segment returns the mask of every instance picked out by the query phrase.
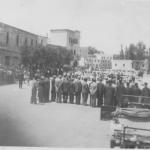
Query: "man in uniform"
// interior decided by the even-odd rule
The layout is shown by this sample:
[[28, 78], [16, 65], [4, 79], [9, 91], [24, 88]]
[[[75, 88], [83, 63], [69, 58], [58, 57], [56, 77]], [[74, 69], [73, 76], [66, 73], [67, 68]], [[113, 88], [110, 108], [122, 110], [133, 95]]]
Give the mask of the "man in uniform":
[[107, 84], [104, 89], [104, 105], [110, 106], [114, 106], [114, 99], [115, 93], [115, 89], [116, 88], [112, 87], [112, 85], [111, 81], [107, 81]]
[[76, 104], [78, 104], [79, 105], [81, 100], [81, 96], [82, 86], [80, 79], [80, 77], [77, 77], [77, 78], [74, 83], [75, 87], [75, 92], [76, 100]]
[[84, 78], [84, 80], [82, 84], [82, 97], [83, 105], [87, 105], [88, 94], [89, 92], [89, 87], [87, 83], [87, 78]]
[[50, 81], [48, 76], [46, 77], [45, 78], [45, 102], [47, 102], [48, 104], [49, 100], [49, 95], [50, 85]]
[[19, 84], [19, 88], [22, 89], [23, 82], [24, 80], [24, 76], [23, 71], [20, 71], [18, 75]]
[[56, 76], [53, 76], [52, 80], [51, 81], [51, 101], [54, 102], [56, 98], [56, 93], [55, 84], [55, 80]]
[[73, 80], [74, 82], [73, 78], [70, 78], [69, 83], [69, 100], [72, 105], [74, 101], [74, 96], [75, 88], [74, 84]]
[[131, 97], [132, 101], [133, 102], [138, 102], [139, 98], [140, 94], [141, 96], [141, 91], [138, 86], [138, 83], [134, 83], [136, 84], [132, 86], [131, 91], [131, 95], [133, 95], [132, 99]]
[[[147, 83], [144, 84], [144, 88], [142, 90], [141, 95], [144, 96], [145, 98], [142, 98], [142, 101], [143, 103], [150, 103], [150, 98], [148, 98], [148, 97], [150, 97], [150, 89], [148, 88], [148, 84]], [[147, 98], [146, 98], [147, 97]]]
[[62, 84], [62, 88], [63, 98], [63, 102], [66, 103], [67, 103], [68, 98], [69, 84], [67, 76], [65, 76]]
[[97, 87], [97, 97], [98, 101], [97, 106], [100, 107], [102, 106], [103, 102], [104, 88], [104, 84], [102, 83], [102, 79], [99, 78], [98, 80]]
[[123, 101], [123, 97], [124, 99], [123, 95], [125, 94], [125, 88], [122, 82], [123, 81], [120, 81], [117, 86], [116, 89], [116, 102], [117, 106], [121, 106]]

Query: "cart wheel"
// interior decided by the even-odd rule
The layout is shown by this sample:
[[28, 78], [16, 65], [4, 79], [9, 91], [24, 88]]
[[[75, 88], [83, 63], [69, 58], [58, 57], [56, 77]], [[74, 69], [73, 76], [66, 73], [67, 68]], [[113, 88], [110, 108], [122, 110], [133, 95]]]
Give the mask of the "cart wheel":
[[113, 148], [115, 147], [115, 144], [113, 140], [111, 140], [110, 143], [110, 147]]

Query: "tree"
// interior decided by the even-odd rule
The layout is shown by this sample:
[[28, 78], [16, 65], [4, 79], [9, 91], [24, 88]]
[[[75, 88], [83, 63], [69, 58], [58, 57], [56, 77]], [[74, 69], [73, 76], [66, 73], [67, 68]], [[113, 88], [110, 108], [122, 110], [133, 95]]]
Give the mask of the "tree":
[[39, 68], [39, 69], [44, 68], [44, 69], [47, 68], [51, 67], [54, 68], [61, 68], [64, 64], [68, 64], [68, 66], [73, 58], [73, 53], [72, 55], [71, 51], [70, 51], [63, 47], [57, 46], [53, 46], [49, 45], [45, 47], [40, 46], [34, 47], [23, 47], [21, 48], [21, 52], [22, 64], [26, 67], [31, 66], [31, 67], [35, 66]]
[[121, 49], [120, 54], [120, 59], [124, 59], [124, 53], [123, 49]]
[[135, 59], [140, 60], [144, 60], [145, 58], [145, 54], [144, 56], [146, 47], [144, 43], [140, 41], [141, 42], [138, 42], [136, 46], [137, 50], [137, 57], [136, 55], [137, 58]]
[[137, 60], [144, 60], [146, 58], [145, 53], [146, 46], [145, 45], [143, 42], [139, 42], [135, 45], [136, 44], [130, 44], [128, 50], [126, 47], [125, 56], [126, 59]]

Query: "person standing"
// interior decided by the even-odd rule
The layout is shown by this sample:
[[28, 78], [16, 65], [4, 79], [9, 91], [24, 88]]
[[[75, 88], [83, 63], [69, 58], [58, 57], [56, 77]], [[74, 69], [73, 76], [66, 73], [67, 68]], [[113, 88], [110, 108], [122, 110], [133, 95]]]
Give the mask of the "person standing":
[[135, 85], [133, 85], [131, 90], [131, 94], [133, 97], [132, 98], [132, 102], [138, 102], [138, 101], [140, 97], [139, 96], [141, 95], [141, 91], [138, 86], [138, 83], [135, 83]]
[[89, 87], [90, 93], [90, 103], [92, 107], [96, 107], [96, 103], [97, 91], [97, 87], [96, 78], [95, 80], [93, 77], [92, 82]]
[[56, 76], [53, 76], [52, 80], [51, 81], [51, 101], [54, 102], [56, 98], [56, 94], [55, 81]]
[[31, 102], [29, 103], [33, 104], [37, 104], [37, 97], [38, 83], [37, 78], [35, 77], [32, 82], [32, 86], [31, 97]]
[[67, 103], [68, 98], [69, 84], [68, 79], [65, 75], [62, 85], [63, 99], [63, 103]]
[[48, 104], [49, 100], [49, 95], [50, 85], [50, 81], [48, 77], [45, 77], [45, 93], [44, 91], [45, 95], [45, 102], [47, 102]]
[[75, 81], [74, 83], [75, 87], [75, 92], [76, 100], [76, 104], [78, 104], [79, 105], [81, 100], [81, 96], [82, 86], [80, 79], [80, 77], [78, 77]]
[[123, 102], [122, 104], [124, 97], [123, 96], [125, 93], [125, 88], [122, 82], [123, 81], [119, 81], [119, 82], [116, 88], [116, 95], [115, 93], [116, 99], [116, 105], [118, 106], [122, 106]]
[[97, 106], [100, 107], [102, 106], [103, 102], [104, 88], [104, 84], [102, 83], [102, 79], [98, 79], [99, 81], [97, 84], [97, 99], [98, 101]]
[[131, 96], [131, 92], [130, 83], [128, 81], [126, 84], [125, 90], [125, 94], [124, 92], [125, 96], [123, 100], [123, 101], [125, 108], [128, 104], [128, 103], [132, 97]]
[[112, 85], [111, 81], [107, 81], [107, 84], [104, 89], [104, 105], [107, 106], [114, 106], [114, 99], [115, 93], [115, 89], [116, 88], [112, 87]]
[[22, 87], [24, 79], [24, 75], [22, 71], [20, 71], [18, 75], [19, 87], [21, 90], [22, 88]]
[[62, 89], [62, 82], [61, 75], [57, 78], [56, 79], [55, 83], [56, 95], [56, 102], [61, 103], [61, 99]]
[[[144, 83], [144, 88], [142, 90], [141, 95], [143, 96], [142, 101], [143, 103], [147, 103], [150, 104], [150, 89], [148, 87], [148, 83]], [[145, 97], [145, 98], [144, 99], [144, 97]], [[147, 97], [147, 98], [146, 99], [146, 97]], [[149, 98], [148, 99], [148, 97], [149, 97]]]
[[89, 87], [87, 83], [87, 78], [84, 78], [84, 80], [82, 84], [82, 97], [83, 105], [87, 105], [88, 94], [89, 92]]
[[45, 100], [44, 93], [45, 95], [44, 90], [44, 83], [45, 85], [44, 80], [44, 76], [41, 76], [41, 79], [39, 81], [38, 93], [39, 103], [44, 103], [45, 101]]
[[73, 80], [74, 81], [72, 78], [69, 80], [69, 100], [72, 105], [74, 102], [74, 96], [75, 88]]

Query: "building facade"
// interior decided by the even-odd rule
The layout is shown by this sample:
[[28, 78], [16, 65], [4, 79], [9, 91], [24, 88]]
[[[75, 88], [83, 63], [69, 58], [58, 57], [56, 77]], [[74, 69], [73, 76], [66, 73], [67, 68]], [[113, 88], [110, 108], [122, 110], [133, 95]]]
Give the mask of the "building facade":
[[87, 59], [86, 57], [84, 62], [85, 64], [85, 66], [94, 68], [95, 69], [111, 69], [112, 67], [111, 60], [112, 62], [112, 56], [111, 55], [107, 55], [103, 53], [100, 54], [88, 55]]
[[112, 60], [112, 69], [115, 70], [132, 70], [133, 68], [132, 64], [132, 60]]
[[20, 52], [20, 48], [23, 46], [32, 46], [41, 45], [45, 46], [47, 43], [47, 37], [37, 35], [23, 30], [17, 28], [0, 22], [0, 63], [1, 65], [10, 66], [15, 66], [19, 64], [20, 62], [21, 57]]
[[73, 50], [74, 53], [76, 53], [76, 48], [77, 50], [80, 46], [80, 32], [76, 30], [75, 31], [67, 29], [54, 29], [56, 30], [51, 30], [50, 35], [50, 44], [61, 46], [65, 47], [70, 50]]

